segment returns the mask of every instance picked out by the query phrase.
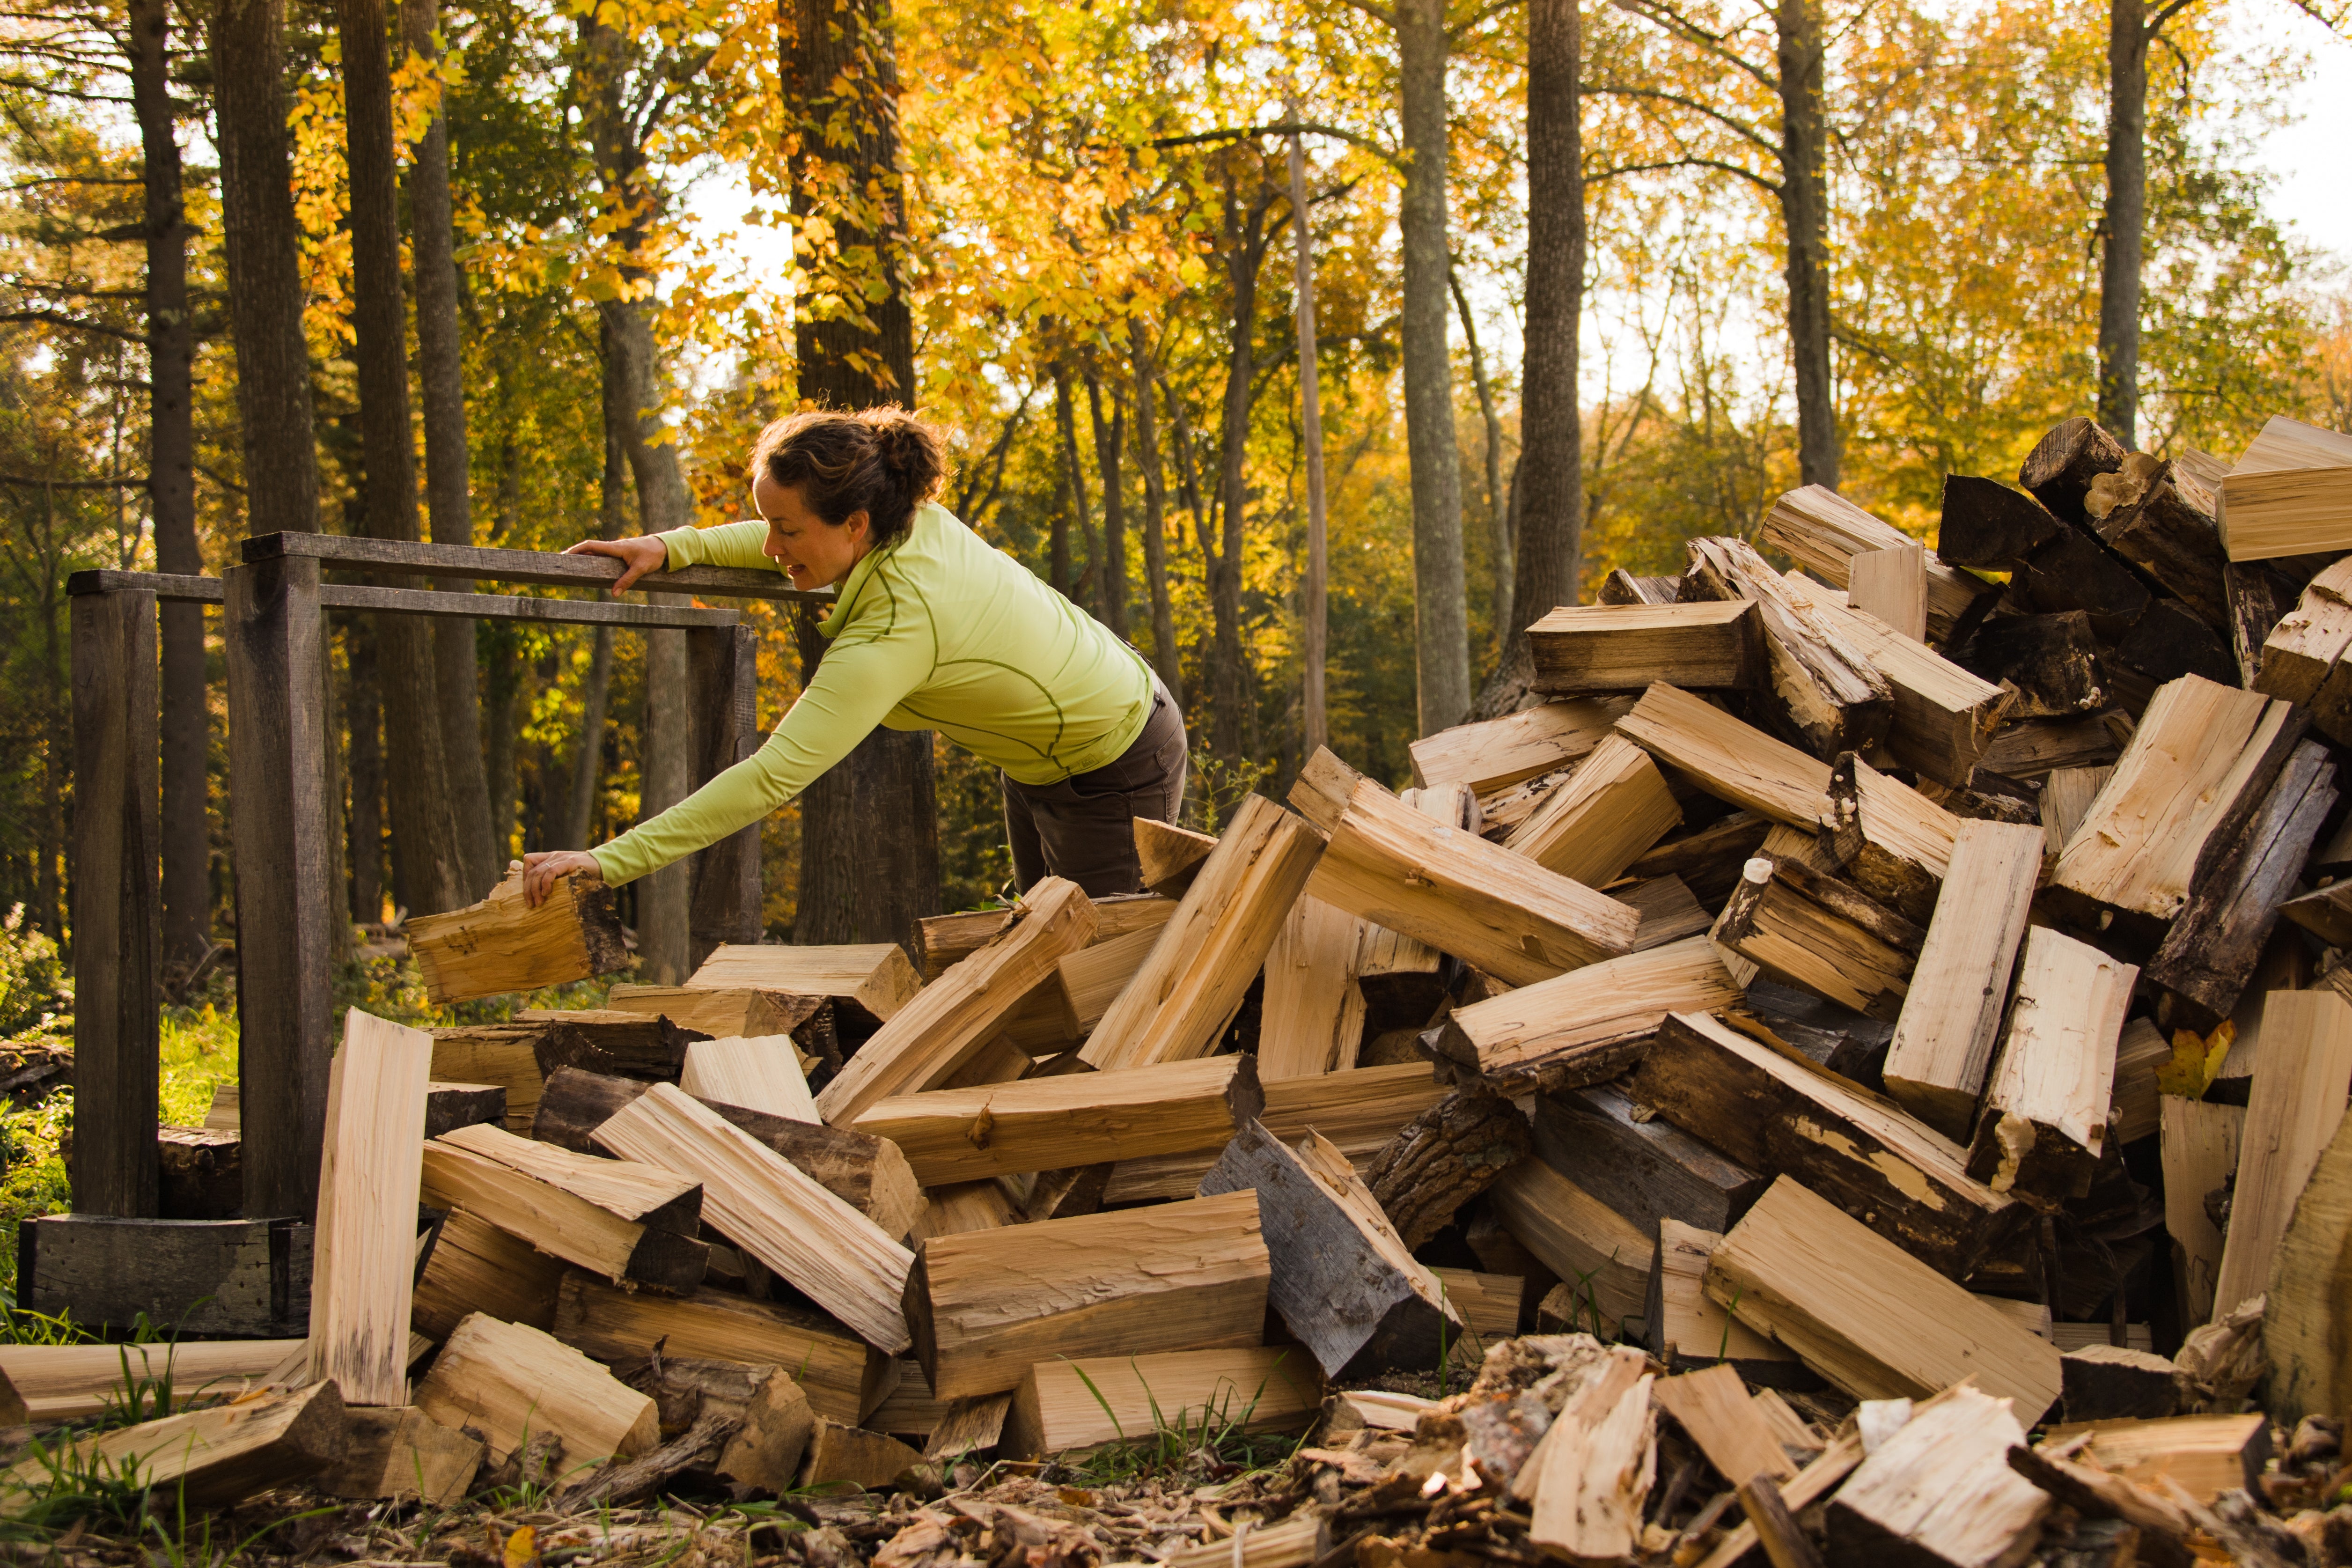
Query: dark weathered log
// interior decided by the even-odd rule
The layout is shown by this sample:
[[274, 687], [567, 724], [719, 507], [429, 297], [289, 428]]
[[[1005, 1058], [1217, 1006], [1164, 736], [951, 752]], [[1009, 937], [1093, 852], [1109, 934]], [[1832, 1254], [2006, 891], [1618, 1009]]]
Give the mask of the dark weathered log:
[[1413, 1119], [1374, 1155], [1366, 1174], [1367, 1184], [1409, 1248], [1421, 1247], [1451, 1222], [1456, 1211], [1486, 1190], [1512, 1164], [1529, 1152], [1528, 1124], [1510, 1100], [1478, 1085], [1452, 1093]]
[[1312, 1132], [1294, 1150], [1253, 1120], [1237, 1134], [1201, 1184], [1202, 1197], [1255, 1189], [1272, 1268], [1267, 1301], [1329, 1376], [1360, 1376], [1386, 1368], [1434, 1366], [1444, 1353], [1444, 1343], [1464, 1331], [1457, 1312], [1446, 1303], [1442, 1285], [1411, 1253], [1338, 1146]]
[[1777, 1481], [1770, 1475], [1758, 1474], [1739, 1483], [1736, 1491], [1742, 1511], [1773, 1568], [1824, 1568], [1823, 1559], [1788, 1508]]
[[2176, 600], [2152, 599], [2145, 612], [2105, 656], [2110, 666], [2138, 674], [2157, 685], [2193, 673], [2223, 685], [2238, 685], [2241, 672], [2232, 652], [2221, 635]]
[[[1792, 1047], [1820, 1067], [1874, 1091], [1882, 1090], [1884, 1068], [1891, 1045], [1894, 1024], [1874, 1018], [1803, 992], [1759, 978], [1747, 988], [1744, 1007], [1777, 1040]], [[1732, 1024], [1747, 1032], [1748, 1026], [1734, 1015]]]
[[2017, 687], [2021, 696], [2007, 712], [2010, 720], [2072, 716], [2099, 710], [2106, 702], [2095, 641], [2087, 614], [2075, 611], [2046, 615], [1996, 617], [1980, 626], [1960, 659], [1964, 666], [1989, 681], [2006, 681]]
[[440, 1081], [427, 1084], [424, 1137], [429, 1140], [463, 1126], [478, 1124], [501, 1125], [506, 1113], [507, 1090], [504, 1086]]
[[699, 1416], [685, 1433], [635, 1458], [614, 1458], [555, 1499], [551, 1506], [564, 1512], [584, 1511], [602, 1506], [629, 1506], [651, 1497], [656, 1490], [687, 1472], [710, 1469], [722, 1447], [740, 1428], [740, 1418], [714, 1409]]
[[2207, 1033], [2234, 1009], [2326, 816], [2337, 798], [2335, 765], [2320, 744], [2306, 740], [2296, 746], [2266, 795], [2218, 861], [2203, 870], [2195, 887], [2143, 977], [2172, 993], [2183, 1025]]
[[2226, 631], [2230, 618], [2223, 577], [2226, 557], [2213, 515], [2214, 497], [2201, 484], [2168, 462], [2157, 469], [2138, 496], [2090, 524], [2104, 542], [2180, 601], [2205, 624]]
[[1746, 860], [1755, 854], [1773, 825], [1770, 820], [1751, 811], [1738, 811], [1699, 828], [1656, 844], [1627, 868], [1626, 876], [1645, 880], [1670, 875], [1679, 877], [1700, 904], [1716, 909], [1738, 881]]
[[2268, 563], [2228, 563], [2224, 572], [2224, 590], [2231, 616], [2227, 629], [2240, 673], [2240, 685], [2254, 689], [2262, 667], [2264, 644], [2283, 618], [2295, 607], [2299, 592], [2293, 581]]
[[2171, 1360], [2147, 1352], [2101, 1343], [2064, 1354], [2062, 1363], [2063, 1419], [2068, 1423], [2119, 1419], [2159, 1419], [2174, 1415], [2178, 1407], [2183, 1378]]
[[236, 1218], [241, 1214], [244, 1184], [241, 1160], [240, 1135], [236, 1132], [163, 1126], [157, 1130], [161, 1171], [161, 1214], [165, 1219], [221, 1220]]
[[1659, 1219], [1671, 1219], [1708, 1231], [1727, 1231], [1769, 1184], [1768, 1177], [1729, 1158], [1662, 1118], [1638, 1119], [1634, 1103], [1613, 1085], [1599, 1085], [1538, 1096], [1531, 1130], [1536, 1156], [1648, 1234], [1656, 1234]]
[[2057, 536], [2067, 526], [2032, 496], [1989, 478], [1949, 474], [1945, 477], [1937, 555], [1948, 564], [2007, 572]]
[[2101, 474], [2121, 471], [2127, 450], [2116, 437], [2088, 417], [2075, 416], [2064, 420], [2042, 437], [2021, 466], [2019, 482], [2061, 520], [2079, 526], [2085, 521], [2084, 501], [2093, 481]]
[[2068, 529], [2026, 561], [2011, 582], [2011, 601], [2035, 614], [2081, 610], [2090, 615], [2095, 632], [2103, 639], [2120, 638], [2142, 616], [2154, 596], [2131, 569], [2087, 532]]
[[312, 1234], [310, 1226], [283, 1219], [193, 1221], [110, 1218], [75, 1214], [48, 1215], [18, 1222], [18, 1304], [48, 1315], [70, 1312], [78, 1324], [130, 1329], [142, 1312], [152, 1324], [171, 1323], [185, 1333], [234, 1338], [275, 1338], [305, 1333], [310, 1314]]
[[675, 1082], [682, 1072], [688, 1043], [712, 1037], [701, 1032], [681, 1028], [660, 1016], [624, 1021], [607, 1015], [593, 1022], [566, 1021], [551, 1015], [546, 1033], [535, 1043], [535, 1055], [542, 1076], [551, 1077], [559, 1068], [567, 1068], [645, 1080]]
[[1836, 759], [1826, 789], [1819, 839], [1832, 867], [1870, 899], [1920, 927], [1930, 920], [1962, 818], [1849, 752]]

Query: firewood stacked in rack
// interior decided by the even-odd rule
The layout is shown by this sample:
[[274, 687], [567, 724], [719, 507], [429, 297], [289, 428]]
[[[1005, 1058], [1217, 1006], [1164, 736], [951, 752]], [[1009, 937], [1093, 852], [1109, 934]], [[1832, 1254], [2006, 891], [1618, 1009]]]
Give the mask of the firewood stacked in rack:
[[[2202, 454], [2137, 455], [2079, 418], [2049, 433], [2013, 483], [1952, 476], [1934, 550], [1828, 490], [1780, 497], [1757, 540], [1694, 539], [1679, 577], [1611, 576], [1600, 605], [1558, 608], [1531, 629], [1536, 687], [1518, 711], [1419, 741], [1402, 793], [1321, 752], [1281, 801], [1242, 801], [1216, 837], [1139, 826], [1150, 895], [1098, 900], [1049, 879], [1015, 907], [927, 921], [919, 966], [893, 948], [726, 948], [678, 992], [616, 992], [614, 1011], [444, 1034], [401, 1081], [494, 1079], [504, 1105], [425, 1143], [420, 1195], [434, 1215], [412, 1290], [385, 1269], [396, 1144], [339, 1102], [322, 1196], [340, 1226], [311, 1295], [369, 1337], [321, 1346], [280, 1383], [340, 1367], [344, 1401], [400, 1396], [501, 1472], [561, 1462], [570, 1500], [623, 1503], [680, 1486], [889, 1485], [925, 1462], [1051, 1458], [1190, 1422], [1313, 1432], [1288, 1519], [1221, 1548], [1219, 1562], [1381, 1565], [1475, 1539], [1505, 1561], [1928, 1563], [2342, 1560], [2352, 1519], [2323, 1516], [2352, 1365], [2340, 1321], [2352, 1247], [2352, 898], [2339, 750], [2352, 721], [2352, 509], [2330, 440], [2272, 432], [2246, 486]], [[309, 1465], [324, 1415], [289, 1405], [273, 1451]], [[348, 1422], [355, 1442], [424, 1450], [414, 1420]], [[377, 1453], [336, 1476], [397, 1472]]]

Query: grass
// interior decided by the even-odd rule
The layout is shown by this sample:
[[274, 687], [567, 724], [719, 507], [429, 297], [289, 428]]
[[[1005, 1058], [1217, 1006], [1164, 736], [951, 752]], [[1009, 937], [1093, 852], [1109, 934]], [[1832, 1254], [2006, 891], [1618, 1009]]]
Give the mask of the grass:
[[1171, 1415], [1144, 1384], [1151, 1418], [1151, 1431], [1129, 1439], [1111, 1405], [1083, 1368], [1073, 1368], [1109, 1419], [1120, 1439], [1064, 1463], [1090, 1486], [1109, 1486], [1181, 1471], [1202, 1458], [1226, 1472], [1253, 1473], [1271, 1469], [1287, 1461], [1305, 1437], [1249, 1430], [1247, 1426], [1266, 1386], [1263, 1381], [1238, 1413], [1233, 1408], [1240, 1386], [1228, 1386], [1201, 1409], [1181, 1406]]

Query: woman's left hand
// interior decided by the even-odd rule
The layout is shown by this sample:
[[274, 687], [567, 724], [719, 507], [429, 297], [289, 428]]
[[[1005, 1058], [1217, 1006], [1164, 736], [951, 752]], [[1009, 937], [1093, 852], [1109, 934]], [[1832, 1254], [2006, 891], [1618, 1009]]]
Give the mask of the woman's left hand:
[[583, 851], [530, 852], [521, 861], [509, 863], [509, 872], [520, 870], [524, 873], [524, 889], [528, 907], [535, 908], [543, 902], [558, 879], [569, 872], [601, 881], [601, 867], [593, 856]]

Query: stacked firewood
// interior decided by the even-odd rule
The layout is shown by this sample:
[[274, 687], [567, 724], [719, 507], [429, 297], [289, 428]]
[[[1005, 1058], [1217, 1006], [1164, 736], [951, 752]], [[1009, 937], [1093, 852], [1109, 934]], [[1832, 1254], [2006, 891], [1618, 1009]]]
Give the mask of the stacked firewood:
[[[1034, 1464], [1169, 1429], [1314, 1431], [1262, 1533], [1206, 1537], [1236, 1567], [1538, 1561], [2000, 1563], [2347, 1560], [2352, 1509], [2331, 1513], [2352, 1346], [2342, 1328], [2352, 1225], [2352, 836], [2337, 782], [2352, 700], [2352, 439], [2276, 420], [2233, 470], [2196, 454], [2159, 462], [2075, 418], [2040, 443], [2016, 485], [1953, 476], [1934, 552], [1826, 489], [1781, 497], [1757, 540], [1695, 539], [1679, 578], [1612, 576], [1600, 605], [1558, 609], [1531, 628], [1536, 687], [1519, 711], [1422, 740], [1403, 795], [1318, 752], [1283, 804], [1249, 796], [1210, 835], [1139, 823], [1148, 895], [1098, 900], [1049, 878], [1015, 907], [924, 921], [919, 966], [899, 947], [720, 947], [683, 988], [614, 986], [606, 1009], [425, 1034], [353, 1014], [331, 1087], [307, 1341], [252, 1355], [264, 1398], [100, 1438], [219, 1487], [312, 1479], [346, 1496], [458, 1495], [487, 1469], [581, 1509], [704, 1483], [751, 1492], [947, 1478], [974, 1456]], [[622, 946], [590, 889], [527, 910], [511, 889], [408, 941], [451, 995], [587, 972]], [[995, 1527], [969, 1507], [913, 1516], [885, 1555], [963, 1563]]]

